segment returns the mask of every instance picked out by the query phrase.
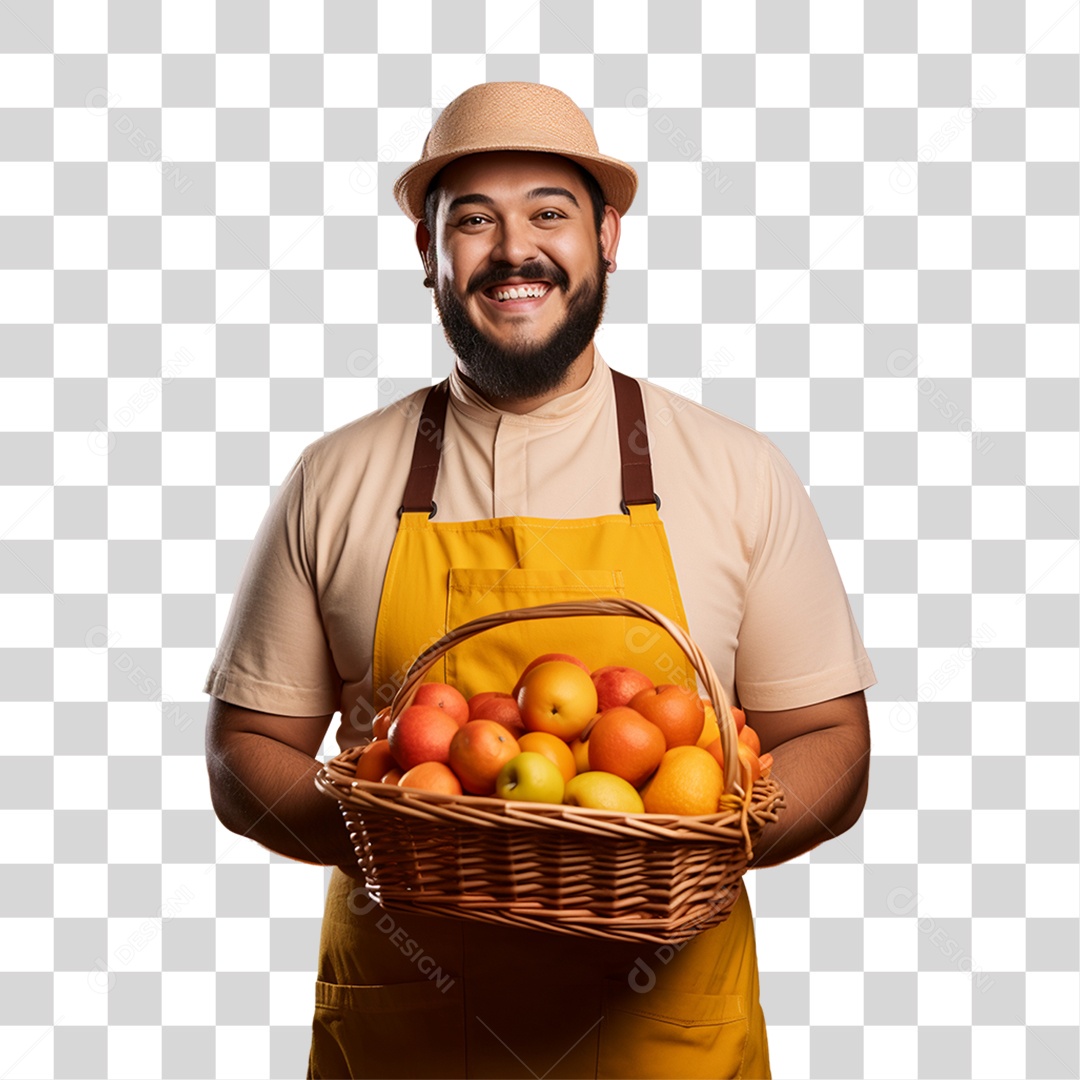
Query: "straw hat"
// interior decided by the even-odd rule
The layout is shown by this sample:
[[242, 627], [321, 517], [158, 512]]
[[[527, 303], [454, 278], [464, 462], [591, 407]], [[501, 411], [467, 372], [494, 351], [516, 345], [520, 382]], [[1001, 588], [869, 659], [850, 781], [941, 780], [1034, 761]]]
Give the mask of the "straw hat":
[[639, 182], [634, 168], [622, 161], [599, 153], [593, 129], [581, 109], [565, 93], [544, 84], [525, 82], [491, 82], [472, 86], [449, 103], [437, 118], [425, 140], [421, 157], [396, 180], [393, 191], [396, 201], [414, 223], [422, 219], [426, 192], [430, 181], [443, 166], [465, 155], [502, 150], [536, 151], [558, 154], [580, 164], [597, 179], [607, 202], [623, 215], [632, 203]]

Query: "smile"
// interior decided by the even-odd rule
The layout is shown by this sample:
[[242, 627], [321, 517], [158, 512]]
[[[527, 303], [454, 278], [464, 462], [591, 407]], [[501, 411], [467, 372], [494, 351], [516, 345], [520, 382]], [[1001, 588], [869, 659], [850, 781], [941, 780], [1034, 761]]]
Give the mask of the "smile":
[[482, 291], [484, 298], [494, 307], [512, 310], [526, 310], [539, 307], [553, 287], [550, 283], [541, 281], [501, 284]]

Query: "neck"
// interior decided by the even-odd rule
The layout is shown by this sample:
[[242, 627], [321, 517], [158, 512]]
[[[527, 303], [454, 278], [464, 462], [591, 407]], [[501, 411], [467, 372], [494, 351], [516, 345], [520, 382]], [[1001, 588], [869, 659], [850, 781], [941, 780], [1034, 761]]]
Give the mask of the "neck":
[[583, 387], [593, 372], [595, 349], [591, 341], [586, 349], [573, 361], [562, 384], [547, 393], [523, 399], [495, 398], [483, 393], [467, 375], [458, 362], [457, 369], [463, 381], [493, 406], [502, 411], [517, 414], [525, 414], [533, 411], [553, 400]]

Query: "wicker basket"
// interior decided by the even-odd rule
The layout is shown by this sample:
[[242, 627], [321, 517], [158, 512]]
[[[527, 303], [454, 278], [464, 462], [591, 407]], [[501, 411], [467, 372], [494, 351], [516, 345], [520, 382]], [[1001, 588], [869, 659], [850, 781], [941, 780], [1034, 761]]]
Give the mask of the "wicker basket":
[[649, 606], [618, 598], [571, 601], [501, 612], [475, 619], [449, 632], [414, 661], [390, 708], [394, 718], [410, 704], [427, 671], [456, 643], [509, 621], [600, 614], [640, 617], [663, 627], [687, 654], [717, 711], [724, 751], [724, 812], [705, 816], [618, 813], [563, 805], [507, 801], [493, 797], [445, 795], [355, 779], [355, 763], [362, 747], [350, 748], [324, 765], [316, 777], [316, 787], [340, 803], [368, 893], [386, 909], [448, 916], [604, 939], [668, 943], [684, 941], [726, 919], [737, 899], [756, 833], [784, 806], [776, 779], [764, 777], [745, 793], [739, 782], [736, 727], [725, 692], [707, 658], [681, 628]]

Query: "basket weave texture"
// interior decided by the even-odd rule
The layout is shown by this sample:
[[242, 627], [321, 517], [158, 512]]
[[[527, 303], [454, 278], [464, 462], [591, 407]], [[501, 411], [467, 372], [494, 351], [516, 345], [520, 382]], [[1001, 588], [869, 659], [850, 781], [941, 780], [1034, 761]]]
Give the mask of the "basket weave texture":
[[603, 939], [667, 943], [685, 941], [725, 920], [737, 899], [756, 833], [783, 808], [782, 791], [773, 777], [759, 779], [748, 792], [739, 783], [736, 727], [725, 692], [707, 658], [679, 626], [651, 607], [619, 597], [538, 605], [484, 616], [451, 630], [414, 661], [390, 708], [394, 718], [410, 704], [427, 671], [456, 643], [512, 620], [604, 614], [641, 617], [664, 627], [687, 654], [717, 712], [725, 758], [723, 811], [703, 816], [622, 813], [468, 795], [454, 796], [355, 779], [355, 765], [363, 747], [352, 747], [325, 764], [315, 778], [316, 787], [338, 801], [353, 842], [367, 892], [386, 909], [455, 917]]

